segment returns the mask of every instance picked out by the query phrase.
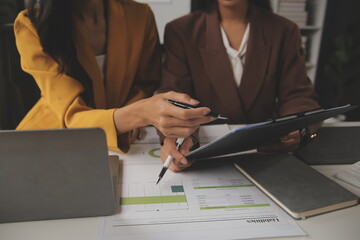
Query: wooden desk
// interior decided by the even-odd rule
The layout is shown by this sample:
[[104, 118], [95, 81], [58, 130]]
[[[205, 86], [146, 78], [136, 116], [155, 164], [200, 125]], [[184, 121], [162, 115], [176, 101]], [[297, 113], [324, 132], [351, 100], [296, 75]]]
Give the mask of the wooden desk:
[[[79, 219], [73, 219], [45, 221], [18, 223], [0, 224], [0, 240], [20, 240], [24, 239], [29, 240], [73, 240], [97, 240], [98, 236], [99, 218], [83, 218]], [[280, 240], [289, 239], [306, 240], [304, 239], [349, 240], [360, 239], [360, 205], [357, 206], [329, 213], [309, 218], [305, 220], [301, 220], [297, 222], [308, 235], [303, 237], [285, 238], [270, 238]], [[354, 193], [360, 196], [360, 189], [355, 187], [340, 180], [334, 178], [335, 173], [346, 168], [346, 165], [325, 165], [321, 166], [312, 166], [317, 170]], [[336, 123], [324, 124], [327, 126], [360, 126], [360, 122], [355, 123]], [[26, 201], [26, 195], [23, 200]]]

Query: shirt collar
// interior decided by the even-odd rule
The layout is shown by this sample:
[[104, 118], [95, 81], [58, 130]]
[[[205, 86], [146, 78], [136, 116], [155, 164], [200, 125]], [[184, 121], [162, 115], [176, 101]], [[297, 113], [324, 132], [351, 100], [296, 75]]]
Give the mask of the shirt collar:
[[228, 54], [231, 58], [235, 58], [244, 56], [246, 52], [247, 44], [249, 38], [250, 24], [251, 23], [248, 23], [242, 40], [241, 44], [239, 49], [237, 50], [231, 47], [229, 41], [225, 32], [222, 26], [220, 25], [223, 42]]

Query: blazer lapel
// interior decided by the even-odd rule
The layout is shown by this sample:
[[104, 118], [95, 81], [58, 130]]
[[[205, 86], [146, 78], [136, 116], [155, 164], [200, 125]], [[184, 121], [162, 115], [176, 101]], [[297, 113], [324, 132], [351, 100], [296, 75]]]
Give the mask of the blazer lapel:
[[250, 26], [250, 34], [246, 53], [244, 70], [239, 90], [240, 95], [245, 111], [248, 111], [252, 106], [263, 83], [266, 73], [270, 54], [271, 46], [265, 44], [259, 10], [254, 7], [251, 9]]
[[125, 102], [131, 85], [131, 81], [125, 81], [126, 77], [126, 72], [128, 60], [128, 52], [129, 44], [131, 44], [128, 39], [129, 36], [127, 26], [127, 19], [125, 13], [123, 4], [129, 4], [127, 3], [120, 3], [115, 0], [109, 0], [108, 13], [108, 37], [106, 75], [107, 82], [106, 87], [108, 107], [112, 108], [122, 106]]
[[84, 29], [83, 31], [82, 25], [79, 19], [75, 17], [74, 38], [75, 46], [77, 55], [77, 59], [89, 76], [92, 82], [94, 95], [94, 100], [96, 108], [100, 109], [101, 108], [105, 108], [106, 106], [105, 91], [102, 78], [101, 73], [96, 61], [95, 56], [92, 49], [90, 45], [86, 39]]
[[[205, 47], [199, 47], [201, 57], [207, 76], [215, 89], [221, 102], [225, 106], [229, 106], [236, 111], [240, 111], [238, 116], [244, 116], [243, 112], [243, 108], [239, 98], [238, 91], [235, 81], [231, 64], [225, 49], [222, 38], [218, 13], [216, 8], [213, 8], [206, 16], [206, 40]], [[246, 122], [245, 118], [237, 119], [239, 121]]]

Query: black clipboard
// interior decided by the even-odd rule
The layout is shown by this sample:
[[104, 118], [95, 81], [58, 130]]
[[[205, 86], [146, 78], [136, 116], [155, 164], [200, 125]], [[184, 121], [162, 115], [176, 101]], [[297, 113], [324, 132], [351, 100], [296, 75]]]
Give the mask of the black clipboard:
[[287, 134], [293, 131], [299, 130], [310, 125], [338, 115], [356, 108], [357, 106], [344, 105], [344, 106], [326, 109], [314, 109], [309, 111], [296, 113], [271, 120], [259, 123], [237, 128], [225, 135], [193, 151], [186, 155], [187, 160], [191, 160], [204, 159], [251, 150], [260, 147], [278, 139]]

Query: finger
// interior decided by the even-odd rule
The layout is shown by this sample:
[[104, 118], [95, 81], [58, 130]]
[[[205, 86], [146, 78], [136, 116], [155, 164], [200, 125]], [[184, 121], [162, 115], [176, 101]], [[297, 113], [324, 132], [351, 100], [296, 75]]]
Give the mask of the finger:
[[280, 142], [284, 144], [287, 144], [300, 143], [300, 138], [290, 138], [286, 140], [281, 140]]
[[177, 150], [173, 151], [171, 154], [172, 158], [173, 156], [173, 161], [172, 161], [170, 166], [169, 169], [174, 172], [182, 171], [184, 169], [190, 166], [192, 164]]
[[137, 139], [139, 139], [140, 140], [145, 138], [146, 134], [146, 132], [144, 128], [139, 128], [138, 134], [137, 135]]
[[174, 159], [173, 163], [172, 170], [177, 172], [180, 171], [181, 171], [189, 167], [194, 163], [190, 161], [184, 156], [191, 151], [190, 150], [190, 149], [193, 145], [192, 139], [191, 138], [187, 138], [183, 143], [180, 149], [180, 153], [181, 153], [183, 157], [179, 160], [180, 159]]
[[291, 138], [298, 140], [300, 143], [301, 139], [300, 131], [295, 131], [291, 133], [290, 134]]
[[193, 127], [189, 128], [183, 127], [173, 127], [171, 128], [158, 128], [161, 133], [166, 137], [171, 138], [186, 138], [190, 136], [198, 127]]
[[191, 148], [192, 148], [193, 144], [193, 142], [191, 138], [187, 138], [187, 140], [186, 138], [180, 149], [180, 153], [185, 156], [186, 155], [189, 153]]
[[210, 109], [206, 107], [201, 107], [193, 109], [185, 109], [174, 105], [163, 100], [168, 99], [175, 101], [191, 105], [192, 106], [196, 107], [199, 103], [197, 100], [193, 99], [188, 95], [187, 94], [170, 91], [171, 92], [168, 92], [163, 94], [159, 94], [160, 98], [162, 98], [164, 104], [163, 107], [164, 114], [170, 115], [181, 119], [188, 119], [197, 118], [206, 115], [210, 113]]
[[300, 140], [300, 135], [299, 131], [295, 131], [293, 132], [292, 132], [288, 134], [287, 135], [280, 138], [281, 141], [286, 140], [299, 138]]
[[[174, 171], [172, 172], [177, 172], [181, 171], [190, 166], [191, 166], [192, 163], [190, 162], [176, 149], [175, 144], [176, 139], [170, 138], [165, 138], [164, 140], [164, 144], [161, 149], [161, 158], [163, 162], [165, 161], [168, 155], [169, 155], [173, 157], [173, 159], [170, 166], [169, 165], [169, 170]], [[189, 141], [192, 142], [192, 140], [190, 139], [186, 139], [184, 143]]]
[[202, 116], [202, 117], [194, 119], [184, 120], [172, 117], [160, 117], [158, 121], [158, 125], [161, 127], [165, 128], [180, 127], [196, 127], [196, 129], [199, 125], [207, 123], [211, 121], [215, 118], [207, 116]]
[[[164, 155], [164, 157], [170, 154], [171, 156], [171, 151], [172, 151], [176, 150], [175, 143], [176, 140], [175, 139], [165, 138], [163, 147], [162, 152]], [[192, 139], [190, 138], [186, 138], [188, 139], [185, 139], [179, 150], [180, 154], [184, 156], [185, 154], [189, 153], [189, 151], [193, 145]], [[183, 164], [187, 164], [187, 161], [185, 158], [186, 161], [182, 162]], [[166, 151], [166, 153], [164, 152]], [[165, 149], [166, 147], [166, 150]], [[180, 161], [181, 163], [181, 160]]]
[[190, 127], [188, 128], [196, 127], [200, 125], [197, 121], [193, 119], [191, 120], [183, 120], [172, 117], [165, 117], [159, 119], [159, 125], [165, 128], [180, 127]]
[[[185, 158], [184, 158], [180, 161], [176, 159], [175, 158], [169, 168], [170, 170], [174, 172], [178, 172], [190, 167], [193, 163], [189, 161]], [[186, 163], [183, 162], [187, 161], [186, 162]]]
[[170, 165], [169, 170], [176, 173], [176, 172], [180, 172], [190, 167], [192, 165], [191, 163], [187, 165], [181, 165], [171, 164], [171, 167]]
[[198, 105], [199, 103], [200, 102], [192, 98], [188, 95], [184, 93], [180, 93], [172, 91], [169, 91], [169, 92], [162, 94], [164, 99], [168, 99], [187, 104], [194, 106]]
[[210, 113], [211, 110], [210, 109], [206, 107], [202, 107], [191, 109], [186, 109], [179, 107], [167, 102], [164, 102], [164, 104], [166, 104], [163, 108], [162, 114], [166, 116], [170, 116], [176, 118], [184, 120], [188, 120], [192, 119], [201, 118], [205, 116]]
[[[164, 144], [161, 149], [161, 158], [164, 163], [169, 155], [173, 158], [172, 162], [176, 161], [178, 162], [182, 162], [184, 157], [179, 151], [176, 147], [175, 143], [176, 139], [172, 138], [165, 138], [164, 140]], [[186, 161], [185, 162], [186, 164]]]
[[301, 141], [301, 140], [300, 136], [291, 136], [293, 137], [288, 137], [290, 138], [283, 140], [283, 138], [280, 142], [287, 145], [299, 145]]
[[130, 131], [130, 142], [133, 143], [134, 143], [137, 138], [136, 135], [137, 137], [137, 129], [134, 129]]
[[164, 138], [164, 143], [162, 147], [161, 148], [160, 156], [163, 163], [165, 162], [167, 158], [170, 154], [170, 152], [174, 149], [176, 149], [175, 144], [176, 138], [171, 138], [168, 137]]
[[283, 146], [283, 149], [286, 150], [292, 150], [296, 149], [299, 145], [300, 142], [296, 140], [292, 139], [285, 142], [282, 142]]

